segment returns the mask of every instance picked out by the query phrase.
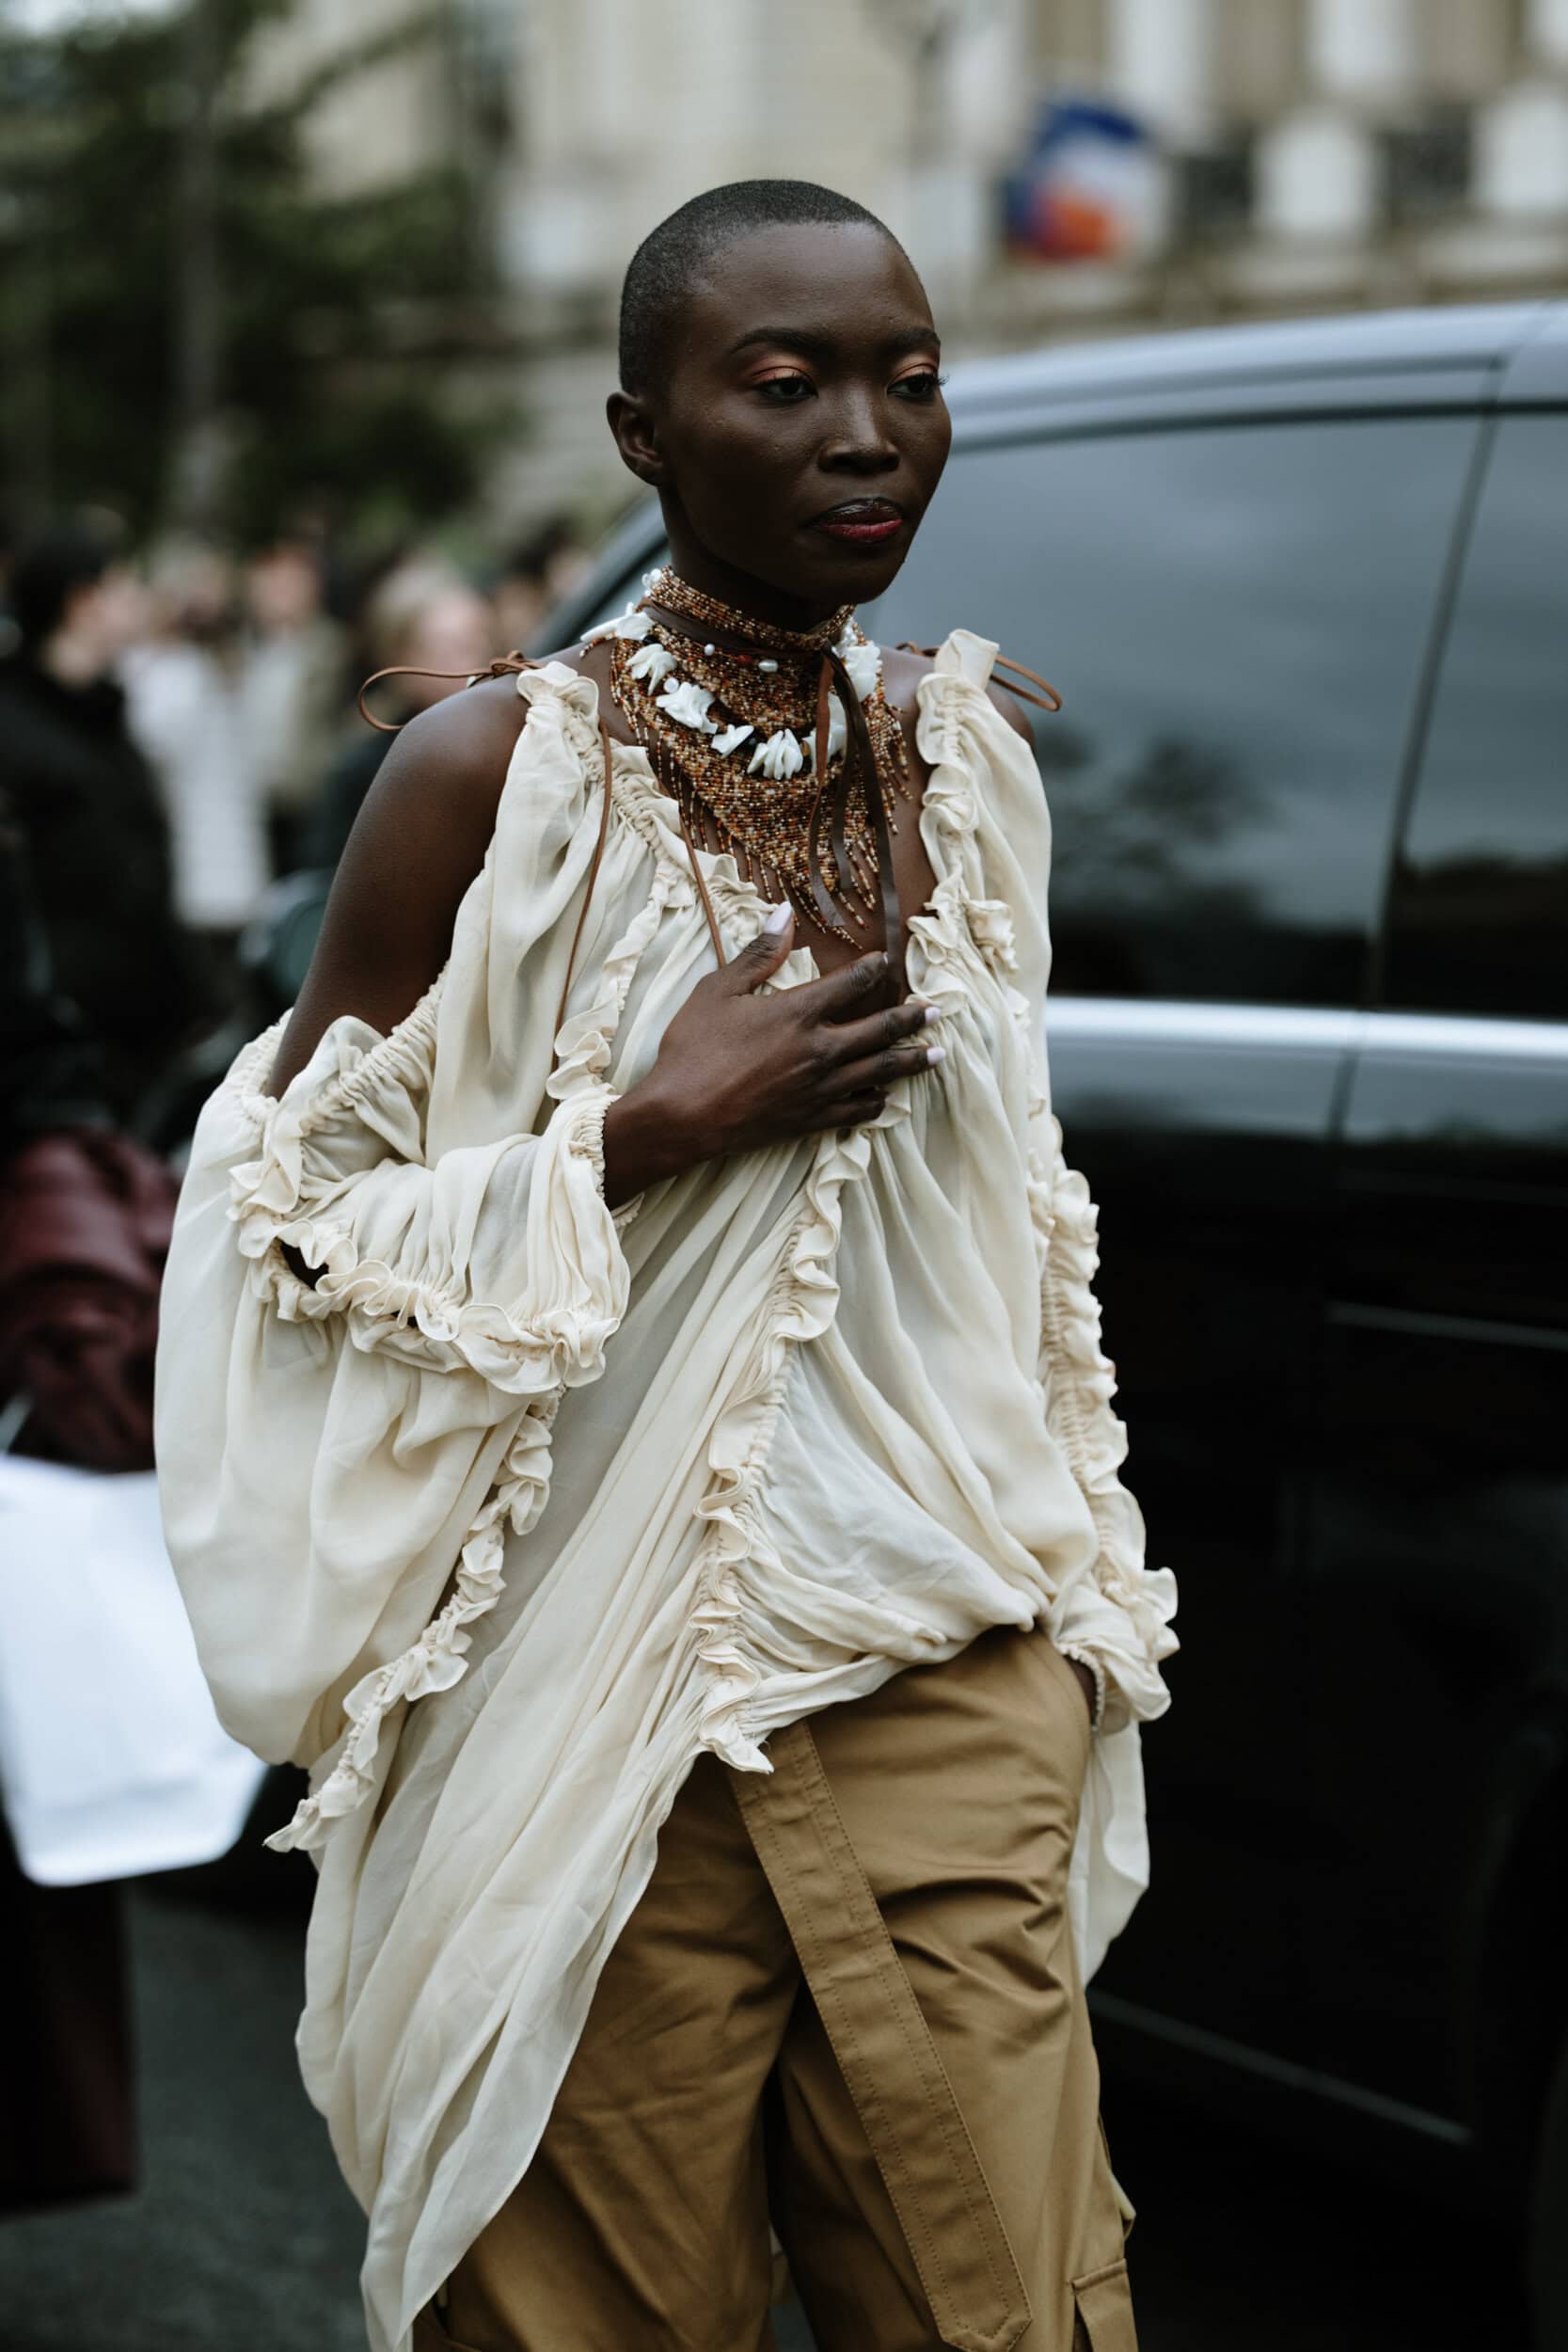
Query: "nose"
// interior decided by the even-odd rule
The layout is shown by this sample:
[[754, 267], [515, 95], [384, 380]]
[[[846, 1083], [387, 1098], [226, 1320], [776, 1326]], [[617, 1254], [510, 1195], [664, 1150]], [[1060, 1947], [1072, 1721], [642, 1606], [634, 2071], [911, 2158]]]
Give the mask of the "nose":
[[821, 463], [829, 469], [868, 475], [881, 474], [898, 468], [901, 454], [888, 433], [881, 402], [868, 389], [847, 390], [835, 406], [832, 431], [821, 451]]

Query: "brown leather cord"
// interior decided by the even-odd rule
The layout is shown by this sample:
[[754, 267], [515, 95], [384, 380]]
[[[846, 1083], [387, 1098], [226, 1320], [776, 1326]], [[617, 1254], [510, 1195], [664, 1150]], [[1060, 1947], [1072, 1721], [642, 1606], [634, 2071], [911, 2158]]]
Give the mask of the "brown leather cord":
[[[878, 780], [873, 748], [862, 704], [839, 655], [825, 647], [820, 661], [816, 724], [816, 796], [813, 803], [808, 841], [808, 873], [813, 899], [824, 929], [831, 931], [840, 920], [821, 875], [819, 814], [828, 787], [829, 693], [836, 689], [845, 712], [852, 759], [847, 752], [828, 810], [831, 847], [841, 879], [852, 876], [845, 830], [850, 794], [859, 780], [877, 841], [883, 938], [895, 1002], [903, 996], [905, 977], [902, 917], [886, 810]], [[750, 652], [755, 648], [745, 638], [692, 625], [688, 619], [649, 598], [664, 625], [688, 640], [709, 643], [726, 651]]]
[[[1033, 705], [1053, 714], [1062, 708], [1062, 700], [1059, 691], [1035, 671], [999, 652], [994, 659], [994, 668], [1006, 668], [1033, 682], [1043, 692], [1036, 693], [1005, 678], [997, 677], [995, 683], [1017, 699]], [[904, 640], [896, 649], [928, 659], [934, 658], [940, 647], [922, 646]]]
[[678, 795], [670, 795], [673, 800], [694, 882], [705, 916], [718, 965], [721, 970], [724, 969], [728, 960], [715, 910], [702, 868], [696, 846], [692, 838], [684, 806]]
[[[819, 818], [829, 773], [829, 745], [831, 731], [830, 703], [833, 682], [830, 663], [825, 660], [819, 665], [815, 726], [815, 776], [816, 787], [808, 822], [807, 877], [820, 916], [825, 910], [830, 922], [836, 919], [832, 902], [820, 875], [818, 850]], [[841, 881], [847, 880], [841, 868]]]
[[398, 733], [407, 721], [385, 722], [377, 719], [367, 707], [365, 697], [371, 688], [385, 678], [395, 675], [408, 675], [459, 682], [469, 685], [538, 667], [536, 662], [517, 652], [494, 658], [488, 666], [476, 671], [441, 671], [404, 665], [394, 665], [379, 670], [365, 680], [357, 691], [356, 702], [360, 714], [377, 732]]

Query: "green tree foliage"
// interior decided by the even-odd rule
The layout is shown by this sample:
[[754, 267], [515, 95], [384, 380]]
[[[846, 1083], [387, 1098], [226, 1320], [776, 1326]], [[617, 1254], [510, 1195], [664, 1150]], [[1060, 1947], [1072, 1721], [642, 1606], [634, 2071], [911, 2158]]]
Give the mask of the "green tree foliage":
[[[302, 162], [302, 129], [322, 85], [261, 104], [248, 65], [255, 36], [288, 0], [188, 0], [202, 9], [214, 99], [212, 207], [216, 396], [206, 424], [218, 453], [214, 525], [260, 539], [306, 507], [382, 539], [449, 516], [471, 496], [485, 449], [510, 419], [457, 414], [443, 386], [488, 310], [483, 240], [470, 231], [471, 188], [455, 170], [416, 179], [385, 195], [333, 203], [310, 189]], [[22, 521], [48, 506], [105, 503], [143, 531], [175, 516], [187, 388], [181, 381], [182, 243], [192, 234], [188, 158], [194, 87], [188, 13], [80, 17], [47, 34], [20, 30], [0, 0], [0, 414], [6, 504]], [[402, 39], [431, 39], [430, 18], [409, 20]]]

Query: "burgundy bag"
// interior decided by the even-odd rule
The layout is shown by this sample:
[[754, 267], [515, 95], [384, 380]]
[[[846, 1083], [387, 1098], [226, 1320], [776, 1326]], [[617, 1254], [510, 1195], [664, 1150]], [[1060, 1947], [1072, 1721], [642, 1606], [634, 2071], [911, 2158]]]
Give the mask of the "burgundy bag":
[[[123, 1135], [87, 1127], [48, 1132], [26, 1145], [0, 1170], [0, 1396], [21, 1393], [30, 1406], [20, 1435], [26, 1450], [99, 1470], [144, 1470], [151, 1465], [151, 1379], [159, 1284], [179, 1185], [165, 1165]], [[0, 2159], [0, 2213], [134, 2186], [135, 2176], [133, 2071], [121, 1888], [113, 1884], [48, 1889], [28, 1883], [0, 1823], [0, 1932], [8, 2024], [0, 2039], [0, 2108], [8, 2120]]]
[[23, 1394], [30, 1404], [20, 1439], [25, 1451], [103, 1470], [143, 1470], [152, 1463], [151, 1399], [159, 1288], [179, 1184], [165, 1164], [122, 1133], [84, 1127], [53, 1131], [27, 1143], [0, 1172], [0, 1395]]

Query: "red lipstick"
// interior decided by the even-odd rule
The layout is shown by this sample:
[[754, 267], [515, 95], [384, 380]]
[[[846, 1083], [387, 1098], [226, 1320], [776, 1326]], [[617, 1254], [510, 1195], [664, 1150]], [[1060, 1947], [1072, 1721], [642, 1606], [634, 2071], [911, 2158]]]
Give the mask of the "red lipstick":
[[892, 501], [879, 499], [851, 501], [826, 511], [814, 519], [811, 528], [849, 543], [869, 546], [884, 542], [904, 526], [904, 513]]

